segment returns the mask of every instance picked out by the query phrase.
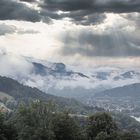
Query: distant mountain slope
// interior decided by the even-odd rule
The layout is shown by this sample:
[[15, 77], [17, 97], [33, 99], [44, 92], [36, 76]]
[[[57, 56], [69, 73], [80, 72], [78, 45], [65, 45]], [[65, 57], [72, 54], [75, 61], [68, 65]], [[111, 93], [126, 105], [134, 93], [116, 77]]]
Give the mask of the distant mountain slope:
[[119, 87], [108, 90], [106, 90], [102, 92], [95, 94], [95, 97], [101, 97], [105, 96], [116, 97], [128, 97], [135, 98], [140, 97], [140, 83], [135, 83], [137, 84], [126, 85], [128, 86]]
[[133, 84], [125, 86], [115, 88], [107, 90], [100, 92], [97, 93], [92, 96], [87, 98], [86, 102], [83, 102], [86, 104], [92, 106], [97, 106], [105, 109], [106, 110], [112, 111], [115, 112], [120, 112], [126, 114], [130, 116], [134, 116], [139, 118], [140, 116], [140, 83], [135, 83], [137, 84]]
[[32, 62], [34, 69], [33, 73], [34, 72], [36, 74], [38, 74], [44, 76], [51, 75], [55, 77], [59, 77], [63, 78], [61, 77], [67, 77], [65, 76], [70, 77], [68, 76], [72, 77], [78, 75], [76, 76], [87, 78], [89, 77], [79, 72], [75, 72], [71, 70], [67, 70], [65, 64], [61, 63], [54, 63], [50, 66], [52, 67], [48, 67], [40, 63], [34, 62]]
[[15, 100], [19, 100], [25, 98], [30, 99], [28, 98], [35, 99], [44, 99], [46, 100], [54, 98], [54, 96], [46, 94], [45, 94], [36, 88], [32, 88], [27, 86], [24, 86], [16, 81], [10, 78], [5, 77], [1, 77], [0, 75], [0, 91], [4, 92], [13, 97], [14, 97]]
[[[74, 64], [76, 65], [65, 64], [62, 62], [56, 61], [58, 62], [51, 62], [46, 60], [36, 59], [35, 59], [31, 57], [26, 57], [18, 55], [14, 56], [9, 53], [5, 53], [7, 54], [1, 54], [0, 65], [1, 66], [0, 71], [0, 75], [8, 77], [16, 80], [20, 83], [33, 87], [35, 87], [46, 93], [48, 93], [59, 96], [70, 97], [80, 100], [88, 96], [97, 92], [100, 92], [104, 90], [122, 86], [136, 83], [140, 83], [140, 72], [138, 67], [126, 68], [111, 66], [111, 67], [106, 66], [96, 67], [91, 65], [88, 69], [83, 65]], [[11, 61], [11, 57], [13, 61]]]
[[32, 88], [27, 86], [25, 86], [10, 78], [0, 76], [0, 91], [14, 98], [14, 100], [18, 103], [22, 101], [26, 102], [27, 103], [31, 101], [32, 100], [37, 100], [52, 101], [57, 104], [60, 109], [68, 109], [75, 112], [80, 113], [85, 113], [97, 111], [97, 107], [96, 109], [91, 107], [86, 106], [83, 104], [79, 102], [74, 99], [71, 99], [60, 97], [55, 96], [47, 94], [41, 91], [36, 88]]

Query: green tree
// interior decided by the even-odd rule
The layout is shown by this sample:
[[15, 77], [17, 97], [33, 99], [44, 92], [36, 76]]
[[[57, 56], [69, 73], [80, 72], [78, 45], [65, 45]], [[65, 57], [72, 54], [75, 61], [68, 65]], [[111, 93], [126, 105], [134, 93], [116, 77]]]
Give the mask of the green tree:
[[16, 124], [14, 124], [18, 131], [18, 136], [19, 140], [53, 140], [54, 138], [54, 134], [52, 130], [51, 129], [51, 120], [53, 116], [53, 111], [54, 107], [53, 104], [49, 103], [45, 103], [38, 101], [30, 104], [29, 106], [21, 105], [18, 109], [13, 118], [13, 122]]
[[96, 140], [121, 140], [119, 134], [114, 132], [110, 134], [108, 134], [105, 132], [102, 132], [98, 133], [98, 134], [95, 139]]
[[122, 134], [121, 140], [140, 140], [140, 135], [138, 133], [134, 132], [126, 132]]
[[98, 133], [95, 139], [96, 140], [106, 140], [108, 138], [108, 134], [105, 132], [102, 132]]
[[75, 119], [72, 117], [67, 113], [58, 113], [60, 114], [56, 114], [53, 121], [53, 130], [55, 135], [55, 139], [58, 140], [83, 140], [84, 138], [81, 133], [80, 127], [79, 126]]
[[111, 138], [110, 140], [112, 139], [115, 140], [117, 139], [117, 127], [110, 114], [106, 113], [95, 113], [97, 114], [93, 115], [90, 117], [89, 118], [87, 131], [88, 139], [91, 140], [99, 139], [100, 137], [100, 140], [103, 136], [107, 139], [104, 140], [109, 140], [109, 138]]
[[5, 119], [4, 114], [0, 113], [0, 140], [17, 140], [17, 135], [16, 131], [12, 125], [8, 124], [7, 124]]

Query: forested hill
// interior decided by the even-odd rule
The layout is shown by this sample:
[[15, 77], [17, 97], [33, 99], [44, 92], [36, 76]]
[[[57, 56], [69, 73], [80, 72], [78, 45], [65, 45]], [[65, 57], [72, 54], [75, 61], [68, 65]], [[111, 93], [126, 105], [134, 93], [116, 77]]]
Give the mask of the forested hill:
[[[68, 109], [75, 112], [82, 114], [85, 113], [98, 111], [98, 108], [94, 108], [86, 106], [83, 104], [79, 102], [74, 99], [71, 99], [60, 97], [55, 96], [47, 94], [43, 92], [36, 88], [32, 88], [21, 84], [14, 80], [10, 78], [0, 76], [0, 94], [3, 94], [3, 96], [7, 97], [7, 94], [10, 98], [11, 97], [8, 101], [9, 103], [9, 100], [14, 99], [14, 103], [17, 102], [16, 104], [20, 103], [22, 101], [26, 103], [31, 102], [29, 101], [36, 100], [51, 101], [58, 105], [59, 108], [62, 109]], [[11, 103], [13, 101], [10, 101], [10, 105]], [[2, 99], [1, 100], [2, 102]]]
[[140, 98], [140, 83], [136, 83], [134, 84], [128, 85], [121, 87], [119, 87], [103, 91], [103, 92], [95, 94], [95, 97], [102, 97], [106, 96], [111, 97], [116, 97], [120, 98], [127, 97], [136, 98]]
[[27, 86], [25, 86], [10, 78], [5, 77], [1, 77], [0, 75], [0, 91], [1, 91], [13, 97], [14, 97], [15, 100], [28, 99], [34, 99], [47, 100], [54, 99], [57, 97], [47, 94], [46, 94], [36, 88], [32, 88]]

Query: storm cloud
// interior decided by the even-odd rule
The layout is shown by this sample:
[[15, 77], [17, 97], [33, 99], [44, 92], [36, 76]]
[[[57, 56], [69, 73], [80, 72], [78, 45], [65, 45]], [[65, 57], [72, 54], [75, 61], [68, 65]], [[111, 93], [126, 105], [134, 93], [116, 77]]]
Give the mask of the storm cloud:
[[41, 20], [41, 16], [39, 15], [38, 11], [35, 10], [28, 7], [24, 4], [19, 2], [17, 2], [13, 0], [0, 0], [0, 20], [22, 20], [34, 22], [37, 22]]
[[[30, 48], [35, 51], [21, 51], [26, 52], [31, 54], [37, 52], [38, 55], [38, 50], [35, 50], [37, 48], [44, 50], [40, 54], [46, 52], [45, 57], [47, 52], [52, 55], [56, 53], [58, 57], [78, 55], [88, 57], [132, 57], [140, 57], [140, 42], [139, 38], [140, 32], [140, 0], [39, 0], [0, 0], [0, 20], [23, 20], [33, 22], [29, 23], [10, 21], [17, 24], [21, 23], [22, 28], [25, 28], [29, 25], [31, 30], [18, 29], [13, 26], [8, 26], [4, 24], [0, 25], [0, 36], [13, 33], [15, 38], [18, 37], [22, 40], [18, 41], [21, 47], [25, 45], [25, 40], [32, 42], [33, 38], [35, 40]], [[30, 36], [30, 38], [26, 36], [18, 36], [18, 34], [32, 34], [39, 33], [31, 29], [35, 29], [33, 28], [40, 30], [40, 34], [37, 36]], [[18, 48], [16, 42], [12, 41], [14, 45]], [[1, 39], [6, 46], [9, 46], [5, 42]], [[42, 21], [49, 24], [45, 24], [38, 21]], [[44, 47], [39, 47], [42, 45]], [[24, 27], [25, 23], [26, 27]]]
[[[47, 16], [53, 19], [59, 19], [66, 18], [66, 17], [71, 19], [74, 23], [79, 24], [85, 25], [98, 24], [104, 21], [105, 17], [105, 14], [103, 13], [123, 13], [140, 12], [140, 1], [138, 0], [42, 0], [41, 3], [38, 3], [38, 6], [41, 7], [41, 13], [43, 13], [43, 16]], [[63, 11], [60, 15], [58, 12], [58, 11]]]
[[[105, 17], [105, 13], [125, 13], [140, 12], [140, 1], [138, 0], [42, 0], [38, 1], [34, 0], [21, 0], [17, 1], [11, 0], [1, 0], [0, 3], [0, 20], [23, 20], [27, 21], [36, 22], [42, 21], [47, 23], [51, 23], [51, 19], [55, 19], [60, 20], [64, 18], [69, 18], [73, 23], [78, 24], [87, 25], [91, 25], [98, 24], [104, 21]], [[37, 9], [32, 8], [26, 5], [24, 2], [30, 3], [32, 5], [36, 5]], [[59, 11], [63, 11], [60, 14]]]
[[52, 10], [72, 11], [77, 10], [90, 10], [92, 12], [113, 12], [117, 13], [128, 12], [136, 12], [140, 11], [140, 1], [138, 0], [44, 0], [44, 3], [40, 5], [42, 6], [40, 7], [46, 8]]

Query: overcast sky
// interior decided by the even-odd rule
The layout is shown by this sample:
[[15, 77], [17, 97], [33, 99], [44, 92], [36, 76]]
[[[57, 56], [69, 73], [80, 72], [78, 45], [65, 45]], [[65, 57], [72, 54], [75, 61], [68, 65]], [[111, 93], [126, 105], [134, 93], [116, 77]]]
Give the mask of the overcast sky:
[[140, 0], [0, 0], [0, 52], [12, 53], [12, 55], [20, 55], [25, 56], [57, 62], [61, 61], [67, 64], [77, 65], [79, 64], [96, 66], [101, 65], [136, 66], [140, 66]]

